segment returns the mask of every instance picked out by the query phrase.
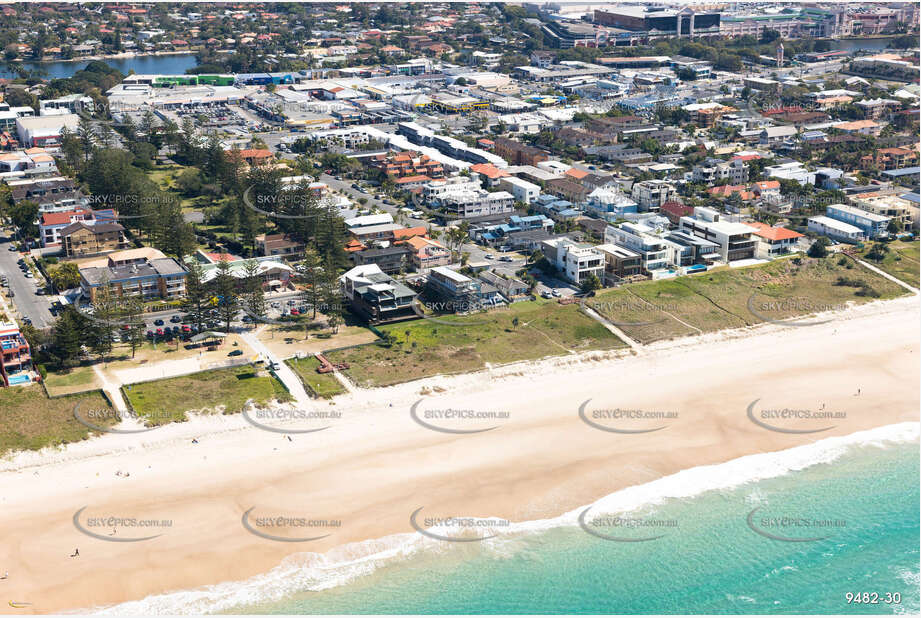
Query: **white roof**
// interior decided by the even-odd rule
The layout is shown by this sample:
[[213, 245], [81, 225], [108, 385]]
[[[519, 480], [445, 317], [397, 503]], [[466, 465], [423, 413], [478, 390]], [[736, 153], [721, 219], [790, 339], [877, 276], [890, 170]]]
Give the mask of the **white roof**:
[[826, 227], [834, 229], [847, 234], [856, 235], [860, 235], [864, 232], [859, 228], [850, 224], [822, 215], [809, 217], [808, 221], [818, 223]]

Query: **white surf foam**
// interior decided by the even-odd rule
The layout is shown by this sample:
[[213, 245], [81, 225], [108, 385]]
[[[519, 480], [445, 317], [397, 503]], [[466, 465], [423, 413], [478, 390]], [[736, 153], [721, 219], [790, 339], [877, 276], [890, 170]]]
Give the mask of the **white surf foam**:
[[[114, 615], [189, 614], [216, 613], [243, 606], [276, 602], [299, 593], [323, 590], [343, 585], [388, 564], [408, 559], [422, 551], [437, 551], [444, 543], [413, 533], [392, 535], [379, 539], [347, 544], [324, 553], [305, 553], [291, 556], [269, 572], [243, 581], [227, 582], [192, 590], [153, 595], [144, 599], [91, 610], [95, 613]], [[868, 446], [883, 447], [919, 441], [921, 423], [905, 422], [827, 439], [781, 451], [750, 455], [719, 464], [694, 467], [648, 483], [619, 490], [598, 500], [592, 505], [585, 505], [554, 518], [516, 523], [493, 530], [497, 537], [483, 542], [498, 549], [502, 541], [523, 533], [532, 533], [559, 527], [578, 525], [578, 516], [587, 506], [592, 506], [592, 513], [625, 513], [673, 499], [689, 498], [710, 491], [727, 489], [799, 471], [815, 465], [833, 462], [853, 448]], [[439, 530], [439, 534], [449, 535], [453, 532]], [[488, 514], [467, 514], [487, 518]]]

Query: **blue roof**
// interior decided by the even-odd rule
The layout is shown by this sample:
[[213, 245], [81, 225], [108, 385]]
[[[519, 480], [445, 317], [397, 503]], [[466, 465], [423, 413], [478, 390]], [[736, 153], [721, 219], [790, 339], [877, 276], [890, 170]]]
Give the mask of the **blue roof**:
[[893, 177], [900, 177], [902, 176], [921, 173], [921, 167], [912, 167], [908, 168], [904, 168], [882, 172], [886, 175]]
[[912, 193], [911, 192], [900, 195], [901, 198], [917, 203], [921, 203], [921, 196], [917, 193]]

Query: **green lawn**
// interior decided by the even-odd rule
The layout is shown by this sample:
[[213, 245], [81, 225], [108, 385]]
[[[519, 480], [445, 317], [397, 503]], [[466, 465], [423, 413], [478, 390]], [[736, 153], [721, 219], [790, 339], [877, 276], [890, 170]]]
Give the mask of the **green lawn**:
[[98, 379], [91, 365], [77, 366], [68, 372], [49, 372], [45, 379], [45, 385], [49, 393], [53, 395], [69, 394], [91, 390], [98, 388]]
[[316, 358], [311, 357], [301, 359], [293, 358], [285, 361], [299, 377], [309, 393], [317, 397], [328, 399], [345, 392], [345, 388], [333, 374], [319, 374], [316, 370], [320, 365]]
[[860, 258], [875, 266], [915, 288], [919, 288], [919, 266], [921, 262], [919, 258], [919, 242], [895, 241], [885, 245], [889, 250], [881, 262], [866, 257], [867, 252], [871, 251], [872, 245], [868, 244], [859, 253]]
[[380, 330], [396, 338], [391, 346], [379, 343], [330, 352], [326, 356], [333, 362], [348, 362], [351, 366], [346, 373], [360, 386], [382, 386], [404, 382], [438, 374], [468, 372], [483, 368], [486, 363], [500, 364], [591, 350], [603, 350], [624, 347], [625, 343], [596, 321], [581, 312], [578, 305], [561, 305], [556, 302], [540, 300], [515, 303], [510, 308], [465, 316], [447, 316], [437, 318], [451, 324], [443, 324], [423, 319], [380, 326]]
[[186, 421], [186, 411], [212, 410], [218, 406], [225, 406], [224, 413], [241, 412], [247, 401], [252, 400], [259, 405], [274, 400], [287, 401], [292, 398], [282, 384], [273, 376], [258, 376], [255, 367], [247, 366], [208, 371], [168, 379], [123, 386], [123, 393], [137, 414], [149, 418], [149, 425], [158, 425], [176, 421]]
[[[736, 269], [726, 267], [700, 274], [665, 280], [643, 282], [600, 293], [587, 303], [621, 328], [628, 335], [642, 343], [684, 336], [698, 332], [707, 332], [756, 324], [769, 320], [780, 320], [831, 310], [844, 309], [847, 303], [893, 298], [907, 293], [903, 288], [844, 257], [833, 255], [823, 259], [801, 258], [777, 260], [766, 264]], [[838, 285], [840, 278], [847, 280], [847, 285]]]
[[[100, 391], [96, 391], [56, 398], [48, 398], [40, 384], [0, 388], [0, 454], [21, 450], [36, 450], [49, 446], [56, 446], [83, 440], [89, 437], [93, 432], [74, 418], [74, 407], [79, 404], [80, 416], [84, 418], [92, 417], [94, 425], [114, 425], [115, 416], [109, 403]], [[87, 414], [96, 410], [97, 415]]]

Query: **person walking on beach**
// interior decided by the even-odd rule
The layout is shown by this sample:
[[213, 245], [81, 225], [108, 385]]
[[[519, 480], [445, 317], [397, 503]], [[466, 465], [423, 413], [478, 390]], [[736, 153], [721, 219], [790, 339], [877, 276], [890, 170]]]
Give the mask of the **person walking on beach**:
[[70, 555], [71, 558], [80, 556], [79, 555], [79, 549], [77, 548], [76, 547], [74, 553]]

